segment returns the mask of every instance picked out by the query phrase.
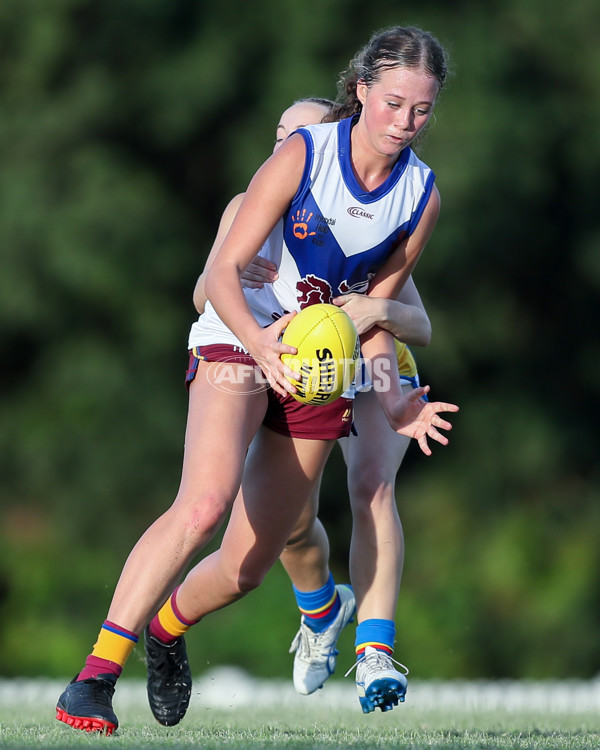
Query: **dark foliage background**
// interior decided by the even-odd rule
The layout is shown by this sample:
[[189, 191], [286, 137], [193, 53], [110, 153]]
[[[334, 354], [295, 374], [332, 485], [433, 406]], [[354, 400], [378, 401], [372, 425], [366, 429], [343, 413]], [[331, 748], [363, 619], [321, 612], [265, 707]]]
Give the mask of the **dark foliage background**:
[[[600, 666], [598, 409], [600, 349], [595, 327], [600, 279], [598, 203], [600, 91], [599, 16], [594, 0], [491, 0], [487, 3], [426, 1], [411, 9], [391, 0], [242, 1], [166, 0], [5, 0], [0, 6], [0, 227], [2, 262], [0, 277], [0, 675], [73, 675], [91, 648], [125, 557], [143, 529], [173, 500], [179, 477], [186, 406], [183, 376], [188, 328], [195, 316], [190, 297], [224, 207], [270, 152], [278, 114], [295, 99], [307, 95], [333, 96], [338, 73], [374, 30], [397, 22], [431, 29], [450, 50], [454, 72], [420, 152], [437, 173], [443, 204], [441, 219], [414, 276], [433, 320], [434, 342], [418, 355], [423, 378], [435, 396], [461, 404], [450, 446], [426, 460], [412, 447], [396, 487], [407, 538], [406, 572], [399, 607], [397, 653], [418, 677], [590, 677]], [[210, 617], [188, 638], [194, 669], [230, 662], [267, 676], [289, 674], [291, 659], [286, 650], [298, 624], [292, 594], [281, 569], [275, 568], [262, 588], [234, 607]], [[323, 518], [331, 532], [334, 572], [345, 580], [350, 522], [343, 464], [338, 453], [331, 459], [322, 494]], [[352, 634], [344, 634], [341, 659], [352, 664]], [[141, 654], [135, 654], [127, 673], [142, 675]]]

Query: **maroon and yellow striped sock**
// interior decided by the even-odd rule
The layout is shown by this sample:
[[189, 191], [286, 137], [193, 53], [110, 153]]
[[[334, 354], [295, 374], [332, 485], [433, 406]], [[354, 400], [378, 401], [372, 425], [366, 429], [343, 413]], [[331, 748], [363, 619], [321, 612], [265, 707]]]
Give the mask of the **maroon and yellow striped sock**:
[[97, 677], [103, 674], [111, 674], [119, 677], [125, 663], [138, 641], [138, 635], [116, 624], [106, 620], [102, 626], [92, 652], [87, 658], [84, 668], [77, 677], [77, 681]]
[[171, 643], [177, 638], [185, 634], [189, 628], [197, 622], [186, 619], [181, 613], [177, 606], [176, 599], [179, 588], [178, 586], [173, 593], [149, 624], [149, 629], [150, 635], [163, 643]]

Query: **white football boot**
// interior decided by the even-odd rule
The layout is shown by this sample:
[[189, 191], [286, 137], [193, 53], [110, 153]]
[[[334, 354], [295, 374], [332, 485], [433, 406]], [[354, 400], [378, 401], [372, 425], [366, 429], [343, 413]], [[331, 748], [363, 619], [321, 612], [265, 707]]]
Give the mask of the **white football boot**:
[[336, 648], [337, 641], [342, 630], [352, 620], [356, 607], [355, 598], [352, 590], [349, 586], [341, 584], [336, 586], [340, 601], [340, 608], [335, 619], [324, 631], [317, 633], [313, 632], [305, 623], [305, 617], [302, 615], [300, 628], [291, 645], [289, 652], [295, 654], [293, 672], [293, 680], [296, 691], [304, 696], [310, 694], [321, 688], [334, 671], [338, 652]]
[[[404, 702], [407, 685], [408, 668], [393, 659], [389, 655], [370, 646], [367, 646], [363, 657], [347, 672], [346, 677], [356, 666], [356, 683], [359, 699], [363, 713], [369, 713], [380, 707], [382, 712], [390, 710], [400, 702]], [[394, 668], [394, 662], [404, 670], [404, 674]]]

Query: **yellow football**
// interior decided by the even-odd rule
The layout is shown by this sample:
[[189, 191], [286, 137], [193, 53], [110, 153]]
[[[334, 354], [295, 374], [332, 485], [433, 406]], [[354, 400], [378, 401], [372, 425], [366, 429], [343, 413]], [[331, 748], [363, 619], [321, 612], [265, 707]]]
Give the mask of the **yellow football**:
[[351, 318], [340, 308], [330, 304], [318, 303], [302, 309], [291, 321], [283, 333], [282, 342], [296, 348], [297, 355], [283, 354], [281, 358], [283, 362], [296, 372], [301, 372], [301, 380], [289, 379], [298, 391], [293, 396], [298, 402], [314, 405], [326, 405], [337, 399], [349, 386], [354, 376], [355, 365], [360, 353], [360, 348], [357, 330]]

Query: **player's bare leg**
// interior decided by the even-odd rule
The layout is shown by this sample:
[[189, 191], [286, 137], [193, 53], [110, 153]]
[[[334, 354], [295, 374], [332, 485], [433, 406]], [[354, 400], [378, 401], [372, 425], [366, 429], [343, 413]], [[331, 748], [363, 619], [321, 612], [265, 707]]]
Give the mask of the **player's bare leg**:
[[325, 529], [317, 517], [321, 482], [320, 478], [310, 499], [306, 505], [280, 557], [281, 562], [293, 583], [298, 589], [306, 591], [316, 590], [325, 584], [329, 576], [329, 542]]
[[[352, 619], [355, 609], [354, 594], [349, 586], [339, 585], [334, 588], [337, 610], [326, 625], [315, 628], [314, 618], [302, 613], [299, 629], [292, 642], [289, 652], [294, 653], [293, 682], [298, 693], [308, 695], [322, 687], [335, 670], [337, 661], [337, 641], [343, 629]], [[298, 522], [280, 558], [292, 582], [298, 599], [301, 592], [330, 592], [333, 584], [329, 566], [329, 541], [323, 526], [317, 517], [320, 485], [320, 481], [311, 499]], [[327, 586], [331, 576], [331, 583]]]
[[181, 484], [175, 502], [143, 535], [130, 554], [117, 585], [108, 614], [93, 652], [86, 661], [85, 667], [60, 696], [57, 706], [57, 718], [75, 728], [110, 733], [119, 725], [111, 706], [114, 685], [125, 661], [137, 641], [137, 636], [173, 589], [189, 562], [217, 531], [231, 505], [241, 478], [247, 446], [263, 417], [266, 406], [266, 393], [240, 397], [215, 388], [210, 380], [210, 366], [201, 361], [196, 378], [190, 386], [189, 410]]
[[357, 654], [359, 658], [356, 677], [360, 703], [366, 713], [377, 707], [387, 711], [404, 699], [406, 688], [406, 676], [394, 668], [391, 656], [394, 642], [396, 609], [403, 565], [404, 551], [403, 531], [396, 505], [395, 482], [397, 472], [411, 440], [392, 431], [378, 403], [375, 393], [371, 391], [360, 395], [355, 404], [355, 424], [359, 435], [340, 440], [348, 469], [348, 482], [353, 518], [353, 528], [350, 555], [351, 579], [356, 596], [358, 623], [356, 641]]
[[180, 589], [179, 600], [183, 614], [195, 620], [238, 599], [257, 586], [282, 552], [320, 476], [333, 444], [333, 440], [307, 440], [282, 436], [263, 426], [259, 431], [248, 454], [242, 485], [242, 495], [236, 498], [220, 549], [202, 561], [189, 573]]
[[[187, 622], [194, 623], [206, 615], [237, 600], [260, 584], [264, 576], [277, 560], [320, 476], [334, 441], [289, 439], [262, 427], [257, 434], [247, 458], [242, 489], [235, 501], [220, 549], [205, 558], [192, 569], [177, 591], [177, 605], [180, 616]], [[163, 672], [175, 674], [181, 665], [173, 664], [171, 668], [150, 672], [150, 663], [148, 679], [153, 685], [155, 715], [169, 714], [169, 725], [173, 725], [182, 719], [188, 704], [180, 700], [177, 712], [162, 711], [160, 696], [164, 693], [172, 704], [176, 689], [186, 690], [186, 686], [175, 683], [168, 685], [161, 684]]]

